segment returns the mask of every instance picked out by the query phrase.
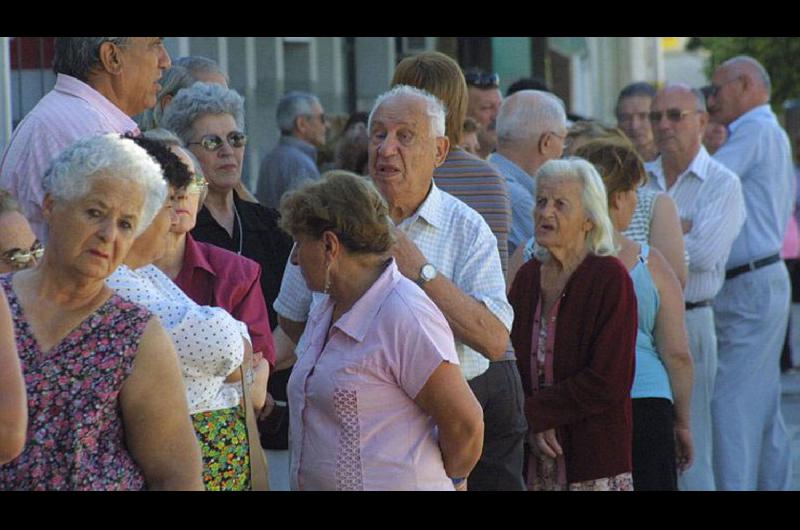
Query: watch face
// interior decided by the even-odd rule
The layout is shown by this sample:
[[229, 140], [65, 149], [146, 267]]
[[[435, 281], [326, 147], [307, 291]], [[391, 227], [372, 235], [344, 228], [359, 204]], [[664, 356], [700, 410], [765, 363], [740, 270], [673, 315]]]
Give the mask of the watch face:
[[435, 267], [431, 264], [425, 264], [422, 268], [420, 272], [421, 277], [426, 281], [432, 280], [436, 276], [436, 271]]

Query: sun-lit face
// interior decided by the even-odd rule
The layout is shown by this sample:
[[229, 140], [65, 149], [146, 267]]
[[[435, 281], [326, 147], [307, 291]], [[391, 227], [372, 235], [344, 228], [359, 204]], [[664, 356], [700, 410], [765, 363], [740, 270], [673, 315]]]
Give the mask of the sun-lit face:
[[309, 290], [317, 292], [322, 292], [325, 287], [325, 277], [327, 264], [325, 260], [325, 246], [322, 239], [317, 239], [305, 234], [299, 234], [294, 236], [294, 245], [290, 257], [291, 263], [300, 267], [303, 277]]
[[719, 67], [715, 72], [711, 80], [712, 93], [708, 95], [707, 100], [708, 111], [713, 120], [726, 126], [737, 119], [741, 113], [740, 104], [739, 100], [742, 96], [744, 89], [741, 76], [733, 65]]
[[[143, 260], [148, 264], [162, 258], [168, 247], [168, 238], [171, 228], [177, 221], [177, 217], [173, 209], [169, 196], [168, 196], [163, 205], [159, 210], [153, 221], [148, 227], [135, 241], [131, 248], [131, 253], [136, 253], [139, 259]], [[174, 188], [170, 187], [169, 194], [171, 195], [175, 192]]]
[[652, 130], [648, 115], [651, 109], [652, 99], [646, 96], [631, 96], [621, 100], [617, 109], [617, 114], [618, 126], [628, 137], [637, 149], [646, 148], [653, 145], [654, 140]]
[[[177, 220], [170, 231], [176, 234], [185, 234], [192, 230], [196, 223], [197, 214], [201, 206], [202, 189], [194, 185], [190, 185], [175, 191], [170, 195], [173, 210]], [[195, 179], [195, 171], [193, 162], [186, 153], [183, 148], [172, 146], [170, 148], [175, 155], [186, 165], [193, 179]]]
[[586, 236], [593, 226], [582, 204], [582, 184], [574, 179], [564, 178], [540, 178], [537, 183], [536, 200], [533, 213], [534, 217], [536, 242], [543, 247], [549, 250], [560, 248], [572, 248], [585, 243]]
[[49, 238], [46, 252], [43, 259], [71, 274], [97, 279], [106, 279], [124, 259], [135, 240], [135, 236], [145, 198], [145, 190], [141, 184], [112, 176], [101, 174], [92, 178], [91, 188], [84, 197], [68, 202], [54, 201], [48, 194], [44, 203], [43, 214], [49, 226]]
[[[226, 192], [233, 189], [240, 181], [245, 147], [232, 147], [228, 139], [228, 135], [233, 132], [240, 132], [232, 115], [228, 114], [205, 114], [194, 121], [192, 128], [192, 135], [187, 145], [189, 149], [198, 159], [202, 167], [202, 171], [208, 182], [209, 191]], [[206, 135], [215, 135], [222, 139], [221, 147], [211, 152], [201, 145], [196, 144]]]
[[660, 119], [652, 122], [655, 140], [658, 147], [663, 156], [670, 156], [674, 154], [681, 154], [689, 156], [694, 156], [700, 148], [701, 140], [707, 119], [706, 113], [697, 110], [697, 102], [695, 96], [688, 90], [668, 89], [658, 93], [652, 104], [651, 111], [655, 113], [661, 113]]
[[502, 102], [502, 96], [498, 88], [481, 89], [476, 87], [470, 86], [468, 89], [468, 104], [467, 115], [476, 120], [479, 124], [485, 128], [493, 128]]
[[131, 117], [155, 106], [158, 93], [161, 88], [158, 82], [162, 76], [163, 72], [171, 66], [171, 62], [168, 52], [164, 46], [162, 37], [131, 37], [129, 45], [118, 48], [121, 64], [120, 78], [123, 89], [121, 93], [119, 102], [121, 110]]

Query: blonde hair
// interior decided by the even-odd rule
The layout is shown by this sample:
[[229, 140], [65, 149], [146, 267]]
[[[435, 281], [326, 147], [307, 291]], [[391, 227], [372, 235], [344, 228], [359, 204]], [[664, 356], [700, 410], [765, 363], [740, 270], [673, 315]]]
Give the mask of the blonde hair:
[[292, 236], [303, 234], [319, 239], [326, 230], [336, 234], [343, 246], [351, 253], [382, 253], [388, 251], [394, 243], [391, 220], [388, 215], [388, 208], [385, 201], [370, 180], [350, 172], [341, 170], [332, 170], [323, 174], [320, 180], [305, 185], [284, 195], [280, 204], [280, 227]]

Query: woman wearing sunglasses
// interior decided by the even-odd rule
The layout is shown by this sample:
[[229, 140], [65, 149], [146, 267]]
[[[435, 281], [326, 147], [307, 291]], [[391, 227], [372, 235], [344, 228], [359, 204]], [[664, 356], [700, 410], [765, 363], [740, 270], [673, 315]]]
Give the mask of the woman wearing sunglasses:
[[292, 247], [292, 240], [278, 228], [278, 212], [261, 205], [244, 201], [234, 189], [240, 183], [247, 137], [244, 133], [244, 100], [236, 91], [216, 84], [199, 82], [178, 92], [162, 118], [162, 126], [176, 133], [199, 162], [208, 185], [207, 195], [197, 216], [196, 225], [191, 233], [196, 240], [210, 243], [252, 259], [261, 266], [261, 289], [267, 305], [270, 326], [273, 330], [277, 324], [277, 318], [272, 306], [279, 290], [284, 267]]
[[0, 274], [35, 266], [44, 253], [43, 247], [34, 234], [27, 220], [22, 214], [16, 201], [7, 191], [0, 189]]

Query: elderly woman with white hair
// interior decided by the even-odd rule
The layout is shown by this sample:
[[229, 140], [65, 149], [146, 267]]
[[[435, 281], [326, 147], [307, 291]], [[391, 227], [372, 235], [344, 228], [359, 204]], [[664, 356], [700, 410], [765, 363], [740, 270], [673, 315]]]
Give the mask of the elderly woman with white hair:
[[631, 469], [632, 411], [630, 393], [633, 380], [637, 323], [637, 303], [632, 281], [625, 267], [617, 258], [603, 181], [592, 165], [581, 159], [571, 158], [546, 162], [537, 174], [534, 216], [536, 242], [535, 257], [519, 270], [508, 295], [516, 315], [511, 333], [526, 397], [525, 411], [529, 424], [527, 483], [531, 490], [632, 490]]
[[112, 134], [81, 139], [59, 155], [44, 180], [46, 195], [42, 211], [49, 225], [50, 241], [38, 266], [0, 277], [11, 311], [18, 350], [28, 392], [29, 424], [25, 449], [17, 459], [0, 467], [0, 489], [93, 490], [202, 489], [200, 452], [191, 423], [176, 351], [162, 326], [150, 311], [115, 294], [106, 284], [106, 279], [119, 267], [137, 237], [147, 229], [166, 200], [167, 188], [158, 165], [134, 141]]

